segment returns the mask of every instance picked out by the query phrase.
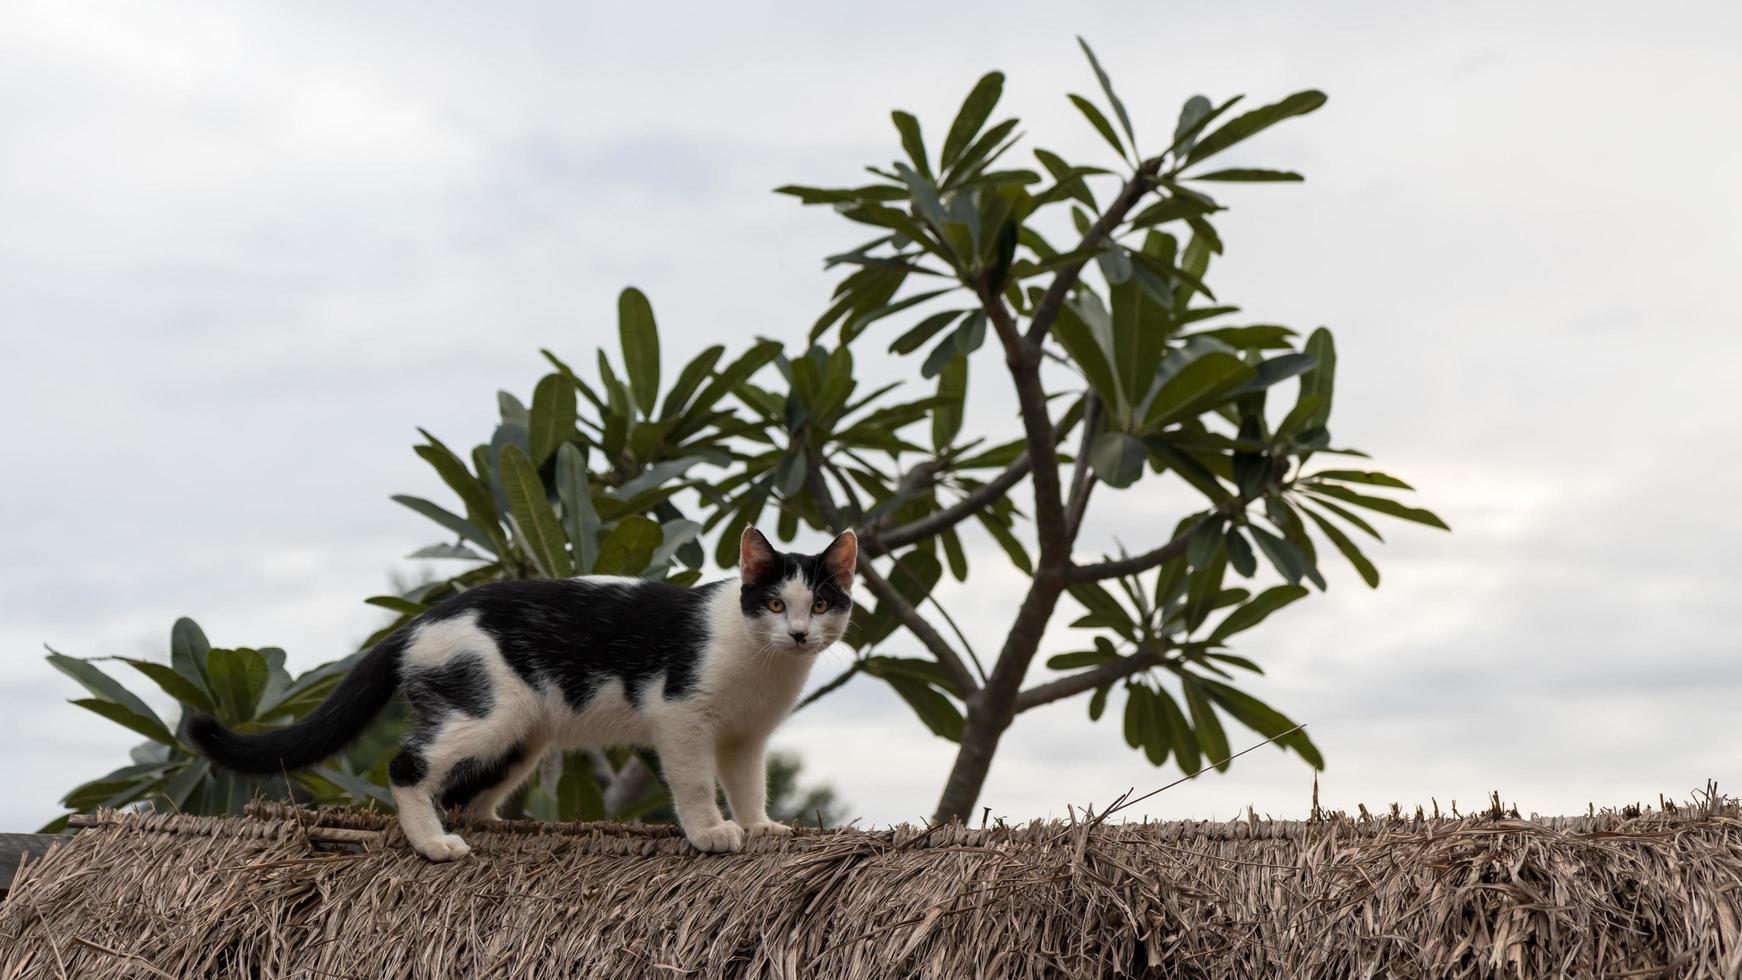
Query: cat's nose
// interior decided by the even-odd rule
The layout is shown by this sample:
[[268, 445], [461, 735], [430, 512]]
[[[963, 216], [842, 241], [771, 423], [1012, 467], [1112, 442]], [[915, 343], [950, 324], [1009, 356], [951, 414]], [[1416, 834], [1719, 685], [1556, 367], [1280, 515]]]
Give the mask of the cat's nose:
[[798, 631], [789, 631], [789, 635], [796, 644], [804, 644], [808, 635], [806, 631]]

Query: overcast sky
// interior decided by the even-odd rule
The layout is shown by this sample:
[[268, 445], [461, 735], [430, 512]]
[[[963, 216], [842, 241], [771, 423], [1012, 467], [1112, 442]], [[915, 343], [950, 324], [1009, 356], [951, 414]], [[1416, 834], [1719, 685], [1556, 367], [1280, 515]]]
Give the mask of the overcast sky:
[[[615, 337], [615, 293], [632, 282], [652, 296], [671, 365], [713, 340], [762, 333], [798, 343], [833, 287], [819, 260], [860, 237], [840, 219], [768, 193], [780, 183], [847, 183], [896, 152], [888, 109], [912, 109], [937, 140], [976, 77], [998, 67], [1032, 144], [1103, 164], [1107, 155], [1063, 96], [1095, 88], [1071, 35], [1093, 42], [1143, 133], [1164, 134], [1190, 94], [1271, 100], [1305, 87], [1328, 91], [1329, 106], [1230, 152], [1230, 163], [1302, 170], [1305, 185], [1230, 186], [1213, 286], [1251, 321], [1332, 326], [1339, 341], [1336, 441], [1366, 448], [1454, 525], [1452, 536], [1399, 525], [1375, 554], [1385, 582], [1370, 592], [1343, 565], [1330, 568], [1331, 590], [1280, 614], [1237, 647], [1268, 669], [1252, 690], [1309, 725], [1328, 762], [1320, 793], [1328, 806], [1480, 800], [1493, 788], [1529, 811], [1566, 812], [1738, 780], [1742, 618], [1735, 374], [1742, 352], [1732, 286], [1742, 251], [1742, 139], [1735, 124], [1742, 18], [1734, 4], [1458, 4], [863, 4], [663, 5], [379, 3], [83, 5], [64, 1], [0, 6], [0, 553], [0, 831], [33, 829], [72, 785], [123, 763], [133, 735], [64, 702], [82, 692], [42, 662], [44, 641], [71, 655], [164, 655], [173, 618], [193, 615], [219, 645], [283, 645], [299, 668], [347, 654], [380, 620], [360, 599], [384, 591], [405, 554], [440, 537], [389, 494], [446, 495], [410, 446], [420, 425], [461, 446], [487, 436], [498, 387], [529, 394], [547, 346], [583, 363]], [[796, 718], [777, 737], [870, 822], [929, 814], [953, 755], [886, 690], [867, 680]], [[1043, 816], [1169, 781], [1074, 700], [1022, 717], [1005, 741], [982, 801], [1010, 819]], [[1148, 803], [1154, 816], [1300, 815], [1308, 806], [1310, 770], [1268, 748]], [[1164, 534], [1184, 498], [1145, 490], [1100, 494], [1084, 552]], [[981, 650], [995, 648], [1017, 582], [989, 554], [952, 601]], [[977, 375], [972, 426], [1012, 431], [991, 358]], [[1081, 644], [1056, 630], [1051, 652]]]

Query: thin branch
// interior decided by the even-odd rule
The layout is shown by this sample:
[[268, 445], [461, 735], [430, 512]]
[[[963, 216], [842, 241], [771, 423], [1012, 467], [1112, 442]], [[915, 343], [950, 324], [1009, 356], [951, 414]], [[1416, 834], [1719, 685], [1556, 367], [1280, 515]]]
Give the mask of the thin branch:
[[979, 690], [979, 685], [951, 646], [919, 612], [907, 598], [876, 570], [869, 555], [860, 551], [857, 570], [870, 592], [894, 612], [899, 620], [932, 654], [935, 659], [949, 671], [964, 695]]
[[847, 669], [835, 678], [820, 687], [802, 699], [794, 706], [789, 714], [795, 713], [804, 707], [844, 685], [854, 677], [863, 668], [863, 661], [856, 658]]
[[1083, 432], [1072, 478], [1070, 495], [1066, 508], [1066, 519], [1069, 538], [1073, 543], [1078, 535], [1086, 512], [1089, 496], [1094, 484], [1094, 478], [1088, 466], [1088, 457], [1091, 440], [1095, 437], [1101, 414], [1100, 399], [1091, 391], [1086, 397], [1083, 419]]
[[1155, 549], [1138, 555], [1116, 560], [1109, 560], [1087, 565], [1072, 565], [1067, 573], [1067, 580], [1073, 583], [1095, 581], [1140, 573], [1159, 566], [1186, 553], [1189, 537], [1215, 514], [1212, 512], [1189, 525], [1170, 541]]
[[[1134, 556], [1086, 565], [1072, 565], [1067, 571], [1067, 581], [1072, 583], [1101, 580], [1140, 573], [1159, 566], [1185, 553], [1190, 536], [1207, 522], [1220, 520], [1243, 510], [1258, 497], [1243, 494], [1225, 500], [1194, 521], [1167, 543], [1150, 551]], [[1263, 494], [1269, 487], [1260, 489], [1259, 496]]]
[[1138, 652], [1084, 671], [1024, 690], [1017, 697], [1015, 710], [1019, 713], [1041, 705], [1064, 699], [1114, 682], [1160, 664], [1163, 658], [1160, 652], [1151, 650], [1139, 650]]
[[987, 505], [1001, 498], [1027, 475], [1033, 462], [1025, 453], [989, 482], [965, 495], [953, 504], [907, 523], [876, 534], [877, 554], [908, 545], [948, 529], [977, 513]]
[[983, 685], [987, 679], [987, 674], [977, 654], [965, 634], [944, 606], [932, 595], [928, 595], [928, 599], [932, 605], [944, 619], [961, 644]]
[[982, 294], [982, 305], [1005, 343], [1007, 364], [1015, 386], [1030, 459], [1034, 502], [1034, 517], [1040, 549], [1037, 577], [1045, 580], [1062, 573], [1069, 563], [1069, 544], [1056, 459], [1057, 436], [1047, 405], [1047, 399], [1040, 380], [1038, 348], [1030, 349], [1021, 343], [1012, 315], [999, 294]]
[[[1161, 167], [1163, 157], [1157, 157], [1144, 163], [1128, 181], [1100, 217], [1090, 228], [1073, 251], [1089, 249], [1108, 239], [1129, 212], [1153, 186], [1153, 182]], [[1040, 301], [1036, 305], [1026, 340], [1028, 347], [1038, 350], [1089, 258], [1085, 256], [1080, 260], [1060, 268]]]

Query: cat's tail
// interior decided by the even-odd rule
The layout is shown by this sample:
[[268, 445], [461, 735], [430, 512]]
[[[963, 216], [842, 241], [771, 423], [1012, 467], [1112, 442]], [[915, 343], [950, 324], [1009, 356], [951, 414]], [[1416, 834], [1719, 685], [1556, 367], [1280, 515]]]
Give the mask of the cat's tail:
[[243, 773], [266, 774], [303, 769], [335, 754], [358, 737], [387, 704], [398, 685], [399, 663], [411, 630], [402, 629], [383, 639], [359, 660], [328, 697], [308, 715], [291, 725], [245, 734], [232, 731], [209, 716], [199, 715], [189, 718], [188, 735], [198, 749], [221, 766]]

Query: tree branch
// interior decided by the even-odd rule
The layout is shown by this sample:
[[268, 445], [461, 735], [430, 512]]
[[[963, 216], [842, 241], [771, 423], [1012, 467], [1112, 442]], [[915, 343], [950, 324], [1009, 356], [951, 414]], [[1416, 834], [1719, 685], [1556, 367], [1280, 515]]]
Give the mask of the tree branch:
[[1015, 710], [1019, 713], [1041, 705], [1064, 699], [1114, 682], [1160, 664], [1163, 658], [1158, 652], [1141, 650], [1136, 653], [1099, 666], [1021, 691], [1017, 696]]
[[821, 686], [798, 702], [791, 710], [788, 715], [795, 713], [815, 701], [841, 687], [853, 678], [863, 667], [863, 660], [855, 659], [851, 665], [835, 678]]
[[1086, 397], [1083, 421], [1084, 428], [1071, 483], [1071, 492], [1066, 507], [1066, 520], [1069, 539], [1074, 543], [1080, 531], [1087, 507], [1089, 496], [1094, 484], [1094, 478], [1088, 467], [1088, 455], [1091, 441], [1095, 436], [1100, 416], [1100, 400], [1094, 393], [1090, 392]]
[[1000, 294], [982, 294], [983, 307], [1005, 343], [1007, 364], [1014, 382], [1030, 460], [1035, 512], [1034, 517], [1040, 549], [1037, 577], [1048, 578], [1063, 572], [1069, 562], [1069, 541], [1055, 455], [1057, 440], [1039, 375], [1040, 356], [1037, 347], [1031, 349], [1022, 343], [1015, 323]]
[[955, 503], [918, 519], [885, 531], [875, 531], [874, 540], [865, 542], [873, 554], [880, 554], [918, 541], [948, 529], [979, 512], [984, 507], [1002, 497], [1028, 474], [1032, 466], [1030, 456], [1023, 454], [989, 482], [965, 495]]
[[1156, 567], [1184, 554], [1191, 534], [1207, 521], [1220, 516], [1218, 508], [1191, 524], [1170, 541], [1157, 548], [1139, 555], [1116, 560], [1109, 560], [1087, 565], [1072, 565], [1067, 573], [1067, 580], [1072, 583], [1095, 581], [1140, 573]]
[[967, 694], [979, 689], [978, 683], [951, 646], [902, 594], [876, 570], [868, 553], [859, 552], [858, 570], [868, 589], [895, 613], [900, 621], [932, 654], [935, 659], [949, 671], [961, 691]]
[[[1156, 567], [1185, 553], [1190, 536], [1207, 522], [1222, 519], [1243, 510], [1258, 497], [1241, 494], [1223, 501], [1184, 529], [1166, 544], [1142, 554], [1121, 559], [1104, 561], [1088, 565], [1072, 565], [1067, 571], [1067, 581], [1071, 583], [1094, 581], [1140, 573]], [[1271, 488], [1260, 488], [1259, 496]]]
[[[1144, 163], [1126, 183], [1098, 220], [1092, 225], [1074, 251], [1092, 248], [1111, 236], [1126, 215], [1151, 188], [1153, 179], [1159, 173], [1163, 157], [1159, 156]], [[1080, 260], [1059, 269], [1050, 285], [1035, 308], [1026, 340], [1028, 347], [1038, 350], [1089, 257]]]

